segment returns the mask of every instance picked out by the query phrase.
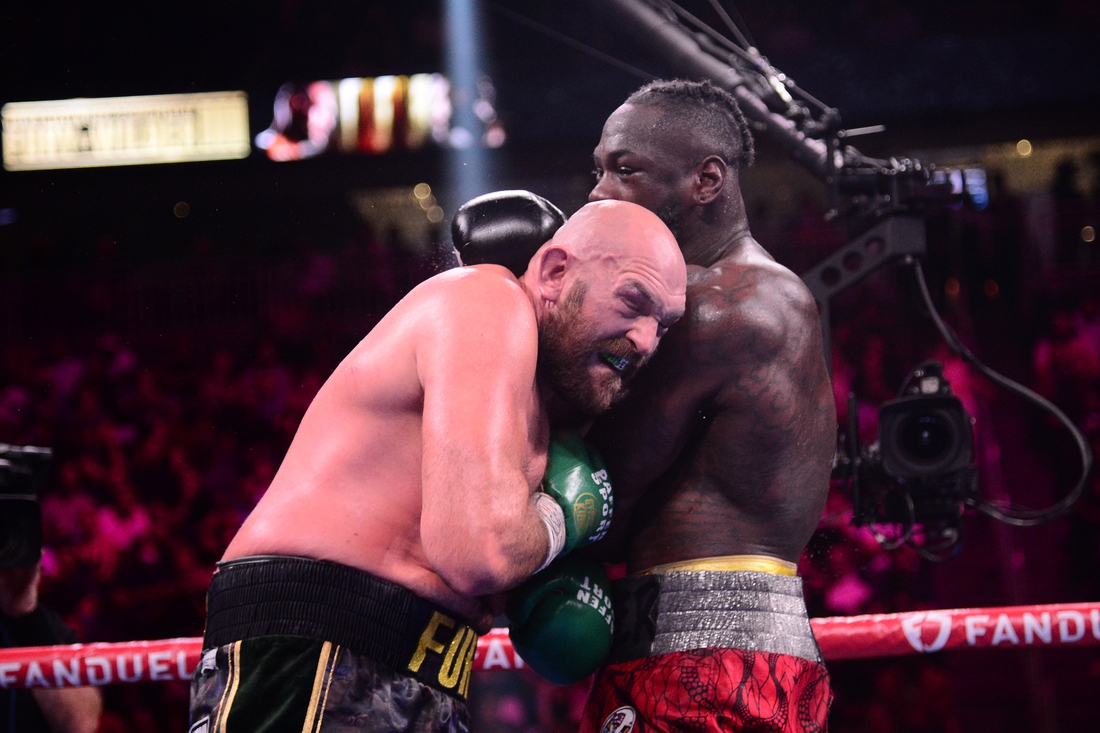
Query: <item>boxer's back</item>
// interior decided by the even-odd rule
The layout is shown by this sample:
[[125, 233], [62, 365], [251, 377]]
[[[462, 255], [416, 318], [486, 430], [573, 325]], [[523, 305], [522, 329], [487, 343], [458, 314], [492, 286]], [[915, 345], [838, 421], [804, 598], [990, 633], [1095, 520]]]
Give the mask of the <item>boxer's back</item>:
[[668, 334], [661, 350], [637, 379], [627, 402], [593, 432], [616, 478], [617, 503], [631, 514], [615, 535], [628, 540], [627, 555], [632, 571], [702, 557], [749, 554], [768, 555], [795, 563], [821, 516], [835, 444], [835, 407], [823, 356], [818, 315], [813, 300], [801, 281], [749, 238], [725, 259], [706, 269], [694, 268], [689, 277], [687, 314]]
[[[293, 555], [333, 561], [371, 572], [461, 612], [465, 602], [438, 577], [425, 555], [421, 538], [424, 381], [425, 365], [417, 359], [425, 344], [447, 336], [449, 326], [468, 328], [484, 320], [486, 308], [500, 321], [519, 320], [520, 339], [534, 340], [534, 332], [524, 334], [524, 324], [534, 330], [534, 318], [518, 284], [501, 268], [481, 268], [453, 271], [424, 282], [393, 308], [338, 366], [311, 403], [273, 482], [228, 548], [224, 559], [266, 554]], [[534, 384], [532, 355], [528, 413], [531, 461], [526, 471], [531, 488], [538, 485], [545, 461], [545, 420]], [[502, 293], [499, 285], [484, 282], [490, 277], [511, 281]], [[510, 351], [507, 344], [500, 344], [502, 354], [523, 354], [522, 345]]]

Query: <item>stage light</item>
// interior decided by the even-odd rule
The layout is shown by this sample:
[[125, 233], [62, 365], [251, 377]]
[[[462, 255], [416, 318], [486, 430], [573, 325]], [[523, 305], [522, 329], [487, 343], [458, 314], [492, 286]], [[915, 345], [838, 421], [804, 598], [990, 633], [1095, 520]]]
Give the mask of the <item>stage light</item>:
[[384, 76], [373, 78], [347, 78], [337, 81], [316, 81], [303, 86], [287, 83], [280, 88], [275, 98], [272, 123], [255, 137], [255, 143], [272, 160], [282, 162], [311, 158], [333, 148], [343, 153], [383, 154], [395, 150], [417, 150], [430, 142], [441, 145], [448, 145], [452, 107], [449, 98], [451, 83], [440, 74], [417, 74], [410, 76]]
[[1032, 144], [1026, 139], [1021, 139], [1016, 145], [1017, 153], [1022, 157], [1027, 157], [1031, 155], [1033, 151]]
[[506, 140], [506, 134], [502, 126], [498, 123], [495, 123], [487, 129], [485, 136], [485, 145], [490, 148], [498, 148], [502, 146]]
[[[463, 151], [468, 150], [474, 146], [475, 142], [474, 135], [465, 127], [457, 124], [450, 132], [449, 141], [452, 148], [457, 151]], [[469, 165], [465, 161], [462, 165]]]
[[346, 78], [338, 82], [337, 89], [339, 116], [340, 149], [346, 151], [353, 151], [357, 149], [359, 136], [360, 96], [364, 85], [364, 80], [360, 78]]
[[963, 170], [964, 185], [966, 193], [975, 209], [980, 211], [985, 209], [989, 203], [989, 196], [987, 184], [987, 177], [985, 172], [982, 168], [976, 167], [968, 167]]
[[446, 0], [445, 10], [446, 46], [445, 50], [446, 72], [451, 81], [451, 99], [453, 107], [452, 127], [449, 136], [451, 148], [448, 155], [448, 194], [445, 207], [452, 210], [462, 203], [491, 190], [486, 154], [481, 142], [486, 123], [495, 119], [495, 112], [478, 85], [485, 66], [483, 39], [479, 3], [475, 0]]

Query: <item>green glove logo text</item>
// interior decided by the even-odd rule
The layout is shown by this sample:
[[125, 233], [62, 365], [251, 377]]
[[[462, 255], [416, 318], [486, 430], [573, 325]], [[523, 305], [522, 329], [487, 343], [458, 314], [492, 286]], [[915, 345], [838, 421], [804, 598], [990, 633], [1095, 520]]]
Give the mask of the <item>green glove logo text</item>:
[[584, 493], [577, 496], [574, 502], [573, 507], [576, 528], [579, 536], [587, 536], [596, 519], [596, 499], [594, 495], [590, 493]]

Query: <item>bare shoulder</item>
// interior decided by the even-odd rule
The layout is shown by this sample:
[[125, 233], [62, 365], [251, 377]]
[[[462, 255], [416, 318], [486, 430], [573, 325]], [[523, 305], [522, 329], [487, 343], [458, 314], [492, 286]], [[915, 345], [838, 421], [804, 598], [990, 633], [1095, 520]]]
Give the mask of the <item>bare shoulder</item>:
[[454, 268], [436, 275], [423, 282], [417, 289], [423, 289], [426, 295], [441, 295], [448, 297], [461, 295], [473, 296], [467, 300], [472, 306], [482, 303], [513, 300], [518, 301], [525, 298], [524, 292], [517, 279], [505, 268], [495, 265], [479, 265]]
[[430, 278], [409, 295], [417, 295], [415, 307], [428, 317], [427, 324], [433, 328], [442, 328], [449, 323], [461, 328], [482, 333], [536, 327], [534, 311], [525, 290], [507, 269], [494, 265], [455, 268]]
[[527, 292], [505, 268], [489, 265], [457, 268], [440, 274], [418, 285], [415, 302], [411, 303], [412, 313], [410, 330], [420, 383], [427, 388], [429, 383], [449, 385], [457, 373], [466, 381], [472, 373], [515, 387], [533, 380], [537, 358], [538, 327], [535, 311]]
[[721, 262], [713, 267], [694, 274], [689, 283], [689, 313], [692, 335], [691, 344], [697, 358], [713, 358], [728, 364], [758, 363], [782, 352], [792, 355], [810, 346], [808, 336], [819, 333], [820, 321], [816, 305], [810, 292], [801, 279], [788, 269], [766, 257], [751, 257], [743, 259]]

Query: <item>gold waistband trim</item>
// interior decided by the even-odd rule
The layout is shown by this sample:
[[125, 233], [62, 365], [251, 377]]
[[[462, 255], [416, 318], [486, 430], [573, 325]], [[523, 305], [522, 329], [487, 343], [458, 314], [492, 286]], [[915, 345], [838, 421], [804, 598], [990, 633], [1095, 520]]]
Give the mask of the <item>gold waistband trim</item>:
[[634, 574], [639, 575], [661, 574], [673, 572], [726, 571], [739, 571], [760, 572], [788, 576], [797, 576], [797, 568], [795, 564], [766, 555], [734, 555], [703, 558], [654, 566]]

